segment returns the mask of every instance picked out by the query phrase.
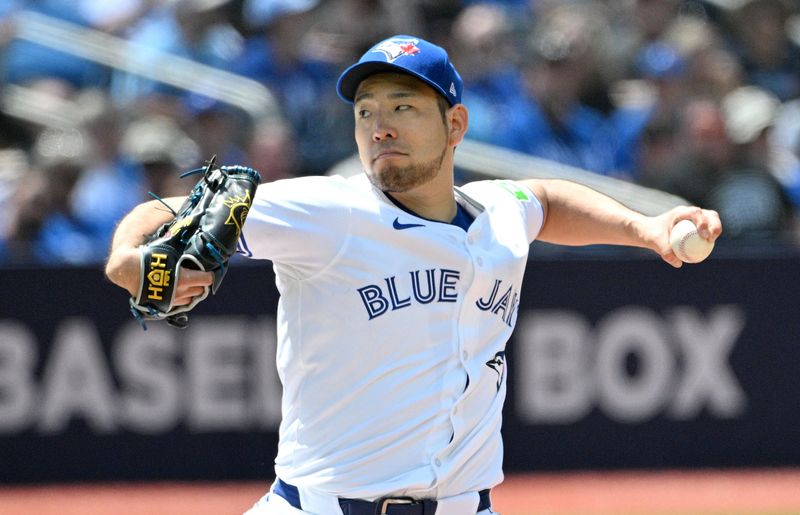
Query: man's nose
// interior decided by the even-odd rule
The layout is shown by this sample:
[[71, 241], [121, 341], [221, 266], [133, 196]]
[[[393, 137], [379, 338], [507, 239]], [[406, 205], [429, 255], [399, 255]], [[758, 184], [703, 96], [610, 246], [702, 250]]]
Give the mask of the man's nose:
[[378, 115], [379, 116], [375, 116], [372, 139], [375, 143], [389, 139], [394, 139], [398, 136], [396, 130], [392, 124], [388, 123], [386, 117]]

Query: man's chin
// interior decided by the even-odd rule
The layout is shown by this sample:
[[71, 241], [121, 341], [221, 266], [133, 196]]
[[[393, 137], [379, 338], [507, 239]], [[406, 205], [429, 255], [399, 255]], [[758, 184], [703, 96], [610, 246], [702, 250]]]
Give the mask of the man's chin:
[[401, 173], [377, 173], [373, 170], [372, 172], [367, 172], [367, 175], [374, 186], [382, 191], [390, 193], [403, 193], [411, 190], [428, 182], [430, 179], [425, 180], [420, 177], [410, 177]]
[[368, 171], [367, 176], [372, 184], [381, 191], [391, 193], [401, 193], [408, 190], [408, 188], [404, 188], [398, 187], [398, 185], [388, 181], [384, 180], [381, 176], [374, 173]]
[[366, 172], [374, 186], [385, 192], [396, 193], [403, 193], [425, 185], [433, 180], [440, 171], [444, 154], [440, 158], [425, 162], [402, 166], [398, 166], [389, 162], [390, 160], [381, 160], [374, 162]]

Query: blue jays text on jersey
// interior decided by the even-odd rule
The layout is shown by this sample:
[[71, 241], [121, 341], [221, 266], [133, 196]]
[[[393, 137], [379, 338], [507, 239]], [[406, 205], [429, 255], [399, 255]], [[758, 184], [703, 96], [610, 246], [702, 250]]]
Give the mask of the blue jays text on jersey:
[[[357, 289], [369, 319], [416, 304], [427, 304], [433, 302], [458, 302], [458, 282], [461, 276], [461, 271], [444, 269], [428, 269], [426, 270], [414, 270], [402, 275], [400, 280], [397, 275], [384, 278], [384, 284], [370, 284]], [[489, 311], [500, 316], [502, 321], [512, 327], [512, 319], [519, 300], [518, 289], [512, 284], [507, 286], [503, 294], [498, 294], [502, 285], [505, 289], [502, 279], [496, 279], [490, 291], [482, 298], [474, 303], [480, 311]]]

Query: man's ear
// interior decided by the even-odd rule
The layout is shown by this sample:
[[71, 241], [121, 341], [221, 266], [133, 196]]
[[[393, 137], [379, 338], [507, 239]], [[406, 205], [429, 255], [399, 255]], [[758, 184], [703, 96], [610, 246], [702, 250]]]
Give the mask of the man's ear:
[[450, 146], [456, 146], [462, 142], [465, 136], [468, 126], [468, 109], [462, 104], [456, 104], [448, 109], [447, 113], [447, 117], [450, 122], [448, 136]]

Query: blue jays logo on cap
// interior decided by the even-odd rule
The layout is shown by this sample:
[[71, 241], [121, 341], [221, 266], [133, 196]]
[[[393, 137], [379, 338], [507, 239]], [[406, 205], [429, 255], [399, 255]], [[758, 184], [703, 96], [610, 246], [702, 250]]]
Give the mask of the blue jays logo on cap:
[[416, 46], [419, 40], [415, 38], [405, 40], [399, 39], [392, 39], [383, 41], [377, 44], [370, 52], [381, 52], [386, 56], [387, 62], [391, 63], [400, 57], [405, 55], [412, 56], [420, 53], [420, 49]]
[[397, 35], [377, 43], [363, 55], [358, 62], [345, 70], [340, 77], [337, 84], [337, 94], [346, 102], [353, 103], [356, 90], [360, 82], [375, 73], [388, 72], [403, 73], [416, 77], [429, 85], [445, 97], [450, 105], [460, 104], [463, 87], [462, 79], [450, 61], [447, 53], [443, 48], [417, 37], [405, 35]]

